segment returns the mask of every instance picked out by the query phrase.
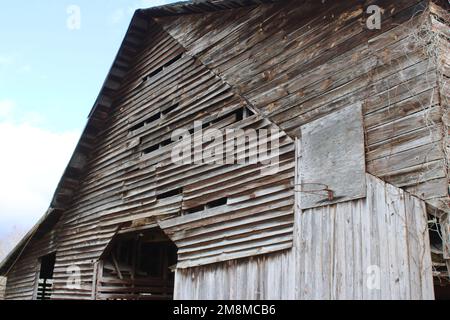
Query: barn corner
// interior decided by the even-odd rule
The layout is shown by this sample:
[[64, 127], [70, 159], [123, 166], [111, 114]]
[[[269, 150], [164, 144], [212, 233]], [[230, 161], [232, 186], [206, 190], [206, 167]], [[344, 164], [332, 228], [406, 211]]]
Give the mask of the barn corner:
[[[5, 299], [104, 299], [143, 300], [172, 299], [437, 299], [450, 297], [449, 138], [449, 9], [446, 1], [352, 1], [340, 2], [314, 1], [219, 1], [186, 2], [136, 11], [120, 49], [96, 101], [78, 145], [58, 185], [48, 211], [0, 265], [0, 275], [7, 276]], [[227, 129], [245, 133], [242, 146], [249, 148], [240, 162], [201, 162], [203, 155], [213, 159], [228, 141], [239, 141], [239, 136], [226, 136]], [[369, 23], [368, 3], [380, 9], [380, 28]], [[270, 145], [261, 161], [252, 162], [252, 157], [261, 151], [261, 141]], [[0, 300], [4, 282], [0, 279]]]

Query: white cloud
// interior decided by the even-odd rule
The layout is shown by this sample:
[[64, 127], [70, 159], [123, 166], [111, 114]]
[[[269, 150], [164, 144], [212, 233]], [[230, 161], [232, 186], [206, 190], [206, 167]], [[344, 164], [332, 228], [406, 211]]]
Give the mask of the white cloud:
[[24, 60], [21, 54], [0, 54], [0, 68], [9, 72], [14, 71], [18, 73], [19, 74], [27, 74], [31, 72], [32, 72], [32, 66]]
[[20, 227], [15, 226], [10, 229], [4, 234], [0, 236], [0, 261], [4, 260], [3, 259], [15, 246], [29, 230], [25, 229], [26, 228]]
[[14, 108], [15, 108], [15, 102], [11, 100], [5, 99], [7, 100], [0, 100], [0, 120], [11, 116]]
[[8, 55], [0, 55], [0, 66], [9, 66], [14, 63], [14, 58], [12, 56]]
[[[26, 122], [22, 121], [17, 122], [10, 120], [0, 120], [0, 229], [0, 233], [10, 232], [13, 228], [28, 229], [35, 224], [47, 209], [58, 182], [71, 156], [79, 137], [79, 132], [64, 132], [60, 133], [37, 127], [33, 121]], [[12, 109], [15, 103], [2, 101], [0, 105], [0, 110]]]

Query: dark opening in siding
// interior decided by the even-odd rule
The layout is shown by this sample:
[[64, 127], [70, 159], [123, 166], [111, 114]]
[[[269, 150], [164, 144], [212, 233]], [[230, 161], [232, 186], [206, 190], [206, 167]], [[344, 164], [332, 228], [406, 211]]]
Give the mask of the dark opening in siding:
[[223, 198], [222, 198], [209, 202], [204, 206], [207, 208], [212, 208], [222, 206], [227, 204], [227, 198], [225, 197]]
[[44, 256], [39, 259], [40, 263], [40, 268], [38, 278], [37, 280], [36, 297], [37, 300], [49, 300], [51, 297], [53, 282], [53, 277], [56, 258], [56, 252], [49, 254]]
[[166, 68], [168, 67], [180, 59], [182, 59], [181, 58], [183, 54], [181, 53], [170, 60], [163, 65], [159, 67], [143, 78], [143, 82], [144, 82], [160, 73], [161, 72]]
[[147, 124], [151, 123], [160, 119], [161, 117], [161, 113], [159, 112], [155, 114], [154, 115], [131, 127], [129, 130], [131, 132], [135, 131], [143, 127]]
[[252, 111], [246, 107], [244, 107], [239, 109], [238, 109], [236, 113], [236, 120], [238, 121], [242, 121], [242, 120], [247, 118], [255, 114]]
[[227, 204], [227, 197], [226, 197], [211, 201], [203, 205], [202, 205], [192, 208], [184, 210], [184, 214], [192, 214], [194, 213], [204, 211], [202, 210], [213, 208], [222, 206]]
[[130, 133], [131, 132], [135, 131], [141, 128], [145, 125], [145, 121], [142, 122], [137, 124], [129, 129]]
[[165, 140], [160, 143], [160, 147], [163, 147], [168, 145], [172, 143], [173, 141], [171, 139], [167, 139]]
[[[237, 109], [230, 113], [221, 116], [215, 119], [208, 122], [202, 123], [202, 130], [203, 130], [229, 117], [234, 114], [235, 116], [236, 114], [236, 121], [240, 121], [254, 114], [252, 111], [245, 107], [244, 107]], [[192, 135], [193, 133], [194, 135], [195, 128], [191, 128], [191, 129], [187, 131]]]
[[158, 144], [151, 146], [143, 150], [143, 154], [148, 154], [155, 151], [159, 149], [159, 144]]
[[234, 114], [236, 117], [236, 121], [241, 121], [254, 114], [252, 111], [245, 107], [243, 107], [236, 110], [229, 114], [226, 114], [213, 120], [206, 125], [209, 126], [216, 123], [217, 123], [225, 119]]
[[156, 144], [144, 149], [142, 152], [144, 153], [142, 154], [148, 154], [160, 149], [163, 147], [164, 147], [171, 144], [173, 142], [170, 138], [165, 140], [164, 140]]
[[163, 110], [161, 110], [162, 117], [163, 116], [165, 116], [173, 111], [179, 107], [179, 103], [175, 103], [177, 104], [174, 104]]
[[199, 206], [192, 208], [184, 210], [184, 214], [191, 214], [202, 211], [204, 210], [204, 206], [202, 205], [200, 206]]
[[178, 188], [173, 190], [172, 190], [159, 194], [158, 194], [156, 198], [159, 200], [159, 199], [163, 199], [179, 195], [182, 193], [182, 188]]
[[244, 108], [241, 108], [237, 110], [236, 113], [236, 120], [239, 121], [243, 120], [244, 118]]
[[[202, 123], [202, 127], [201, 125], [202, 130], [205, 129], [209, 126], [209, 123]], [[193, 135], [195, 131], [196, 128], [192, 127], [194, 128], [192, 128], [188, 130], [189, 134]]]

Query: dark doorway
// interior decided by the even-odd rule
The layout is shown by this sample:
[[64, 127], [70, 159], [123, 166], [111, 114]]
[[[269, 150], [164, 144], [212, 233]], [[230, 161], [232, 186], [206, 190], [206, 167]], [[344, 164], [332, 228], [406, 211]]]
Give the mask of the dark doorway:
[[434, 289], [435, 295], [435, 299], [438, 300], [450, 300], [450, 285], [445, 285], [435, 284]]
[[39, 260], [40, 264], [39, 275], [37, 279], [36, 300], [50, 300], [51, 296], [53, 284], [53, 275], [56, 257], [56, 253], [52, 253], [47, 255], [40, 258]]
[[177, 260], [177, 248], [159, 228], [144, 231], [127, 233], [116, 236], [111, 245], [105, 252], [99, 266], [99, 270], [96, 299], [122, 300], [165, 300], [173, 298], [174, 282], [174, 271]]
[[446, 224], [442, 219], [430, 214], [428, 217], [428, 227], [430, 243], [431, 258], [433, 267], [432, 271], [433, 273], [435, 300], [450, 300], [450, 262], [445, 251], [446, 241], [447, 237], [445, 236]]

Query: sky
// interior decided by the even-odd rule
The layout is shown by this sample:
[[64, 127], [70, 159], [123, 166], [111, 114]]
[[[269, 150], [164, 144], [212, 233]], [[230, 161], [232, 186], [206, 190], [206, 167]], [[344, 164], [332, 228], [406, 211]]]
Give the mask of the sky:
[[166, 4], [175, 1], [153, 0], [28, 0], [25, 7], [23, 1], [10, 1], [3, 3], [0, 12], [0, 241], [12, 247], [11, 238], [17, 239], [17, 234], [24, 234], [35, 224], [48, 208], [52, 195], [73, 151], [87, 120], [87, 116], [93, 105], [125, 34], [134, 11], [138, 8], [145, 8]]

